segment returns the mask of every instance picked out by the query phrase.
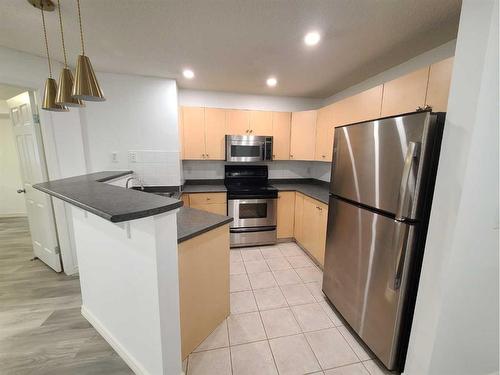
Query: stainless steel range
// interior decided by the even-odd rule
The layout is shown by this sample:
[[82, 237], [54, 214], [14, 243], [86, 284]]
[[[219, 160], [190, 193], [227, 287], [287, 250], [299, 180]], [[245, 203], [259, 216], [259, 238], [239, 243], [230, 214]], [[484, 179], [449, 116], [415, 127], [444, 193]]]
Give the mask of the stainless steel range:
[[270, 244], [276, 243], [277, 199], [278, 193], [276, 188], [268, 184], [268, 169], [266, 165], [226, 165], [224, 182], [227, 189], [227, 199], [228, 215], [233, 217], [234, 219], [230, 226], [230, 243], [231, 247], [237, 247]]

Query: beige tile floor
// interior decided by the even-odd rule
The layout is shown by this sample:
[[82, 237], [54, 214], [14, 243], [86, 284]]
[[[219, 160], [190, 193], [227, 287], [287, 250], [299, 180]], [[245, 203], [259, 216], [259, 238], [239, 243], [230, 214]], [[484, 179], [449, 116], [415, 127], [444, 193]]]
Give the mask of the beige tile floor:
[[187, 375], [268, 375], [276, 374], [285, 375], [317, 374], [334, 375], [379, 375], [387, 373], [372, 359], [372, 355], [355, 338], [330, 306], [321, 290], [322, 272], [295, 243], [284, 243], [279, 245], [256, 248], [232, 249], [230, 256], [230, 294], [231, 314], [188, 358], [184, 365], [187, 369]]

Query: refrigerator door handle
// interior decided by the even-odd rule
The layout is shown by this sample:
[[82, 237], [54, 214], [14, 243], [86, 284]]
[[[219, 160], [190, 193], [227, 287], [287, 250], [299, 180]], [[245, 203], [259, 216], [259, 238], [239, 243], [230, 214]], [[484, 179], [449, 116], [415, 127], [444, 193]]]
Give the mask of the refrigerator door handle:
[[396, 220], [404, 220], [404, 210], [407, 199], [408, 193], [408, 185], [410, 178], [412, 170], [413, 162], [417, 157], [419, 153], [420, 147], [420, 143], [416, 142], [409, 142], [405, 158], [403, 170], [401, 183], [399, 191], [397, 207], [396, 214]]
[[407, 243], [409, 229], [409, 225], [402, 222], [395, 220], [396, 227], [394, 233], [393, 242], [396, 248], [396, 255], [397, 253], [395, 264], [394, 276], [392, 288], [394, 291], [399, 289], [401, 285], [402, 274], [406, 255]]

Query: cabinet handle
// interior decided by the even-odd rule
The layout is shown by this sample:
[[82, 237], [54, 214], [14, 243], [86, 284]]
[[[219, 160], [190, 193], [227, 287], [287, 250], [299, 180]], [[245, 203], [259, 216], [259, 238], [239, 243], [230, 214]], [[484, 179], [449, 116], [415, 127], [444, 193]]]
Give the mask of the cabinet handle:
[[250, 133], [253, 133], [253, 130], [250, 130]]
[[202, 154], [202, 158], [205, 158], [205, 154]]
[[209, 158], [209, 154], [206, 154], [206, 158]]
[[210, 198], [206, 198], [207, 201], [210, 201]]
[[293, 155], [291, 153], [290, 157], [293, 158]]
[[322, 154], [322, 158], [325, 158], [327, 156], [323, 155]]

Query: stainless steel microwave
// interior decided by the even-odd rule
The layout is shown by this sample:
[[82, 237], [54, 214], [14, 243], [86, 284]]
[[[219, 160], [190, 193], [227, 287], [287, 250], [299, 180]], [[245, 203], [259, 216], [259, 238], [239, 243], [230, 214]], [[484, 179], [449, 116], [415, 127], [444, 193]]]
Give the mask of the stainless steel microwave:
[[259, 136], [225, 135], [226, 143], [226, 161], [231, 162], [247, 162], [270, 161], [272, 160], [273, 137], [269, 136]]

